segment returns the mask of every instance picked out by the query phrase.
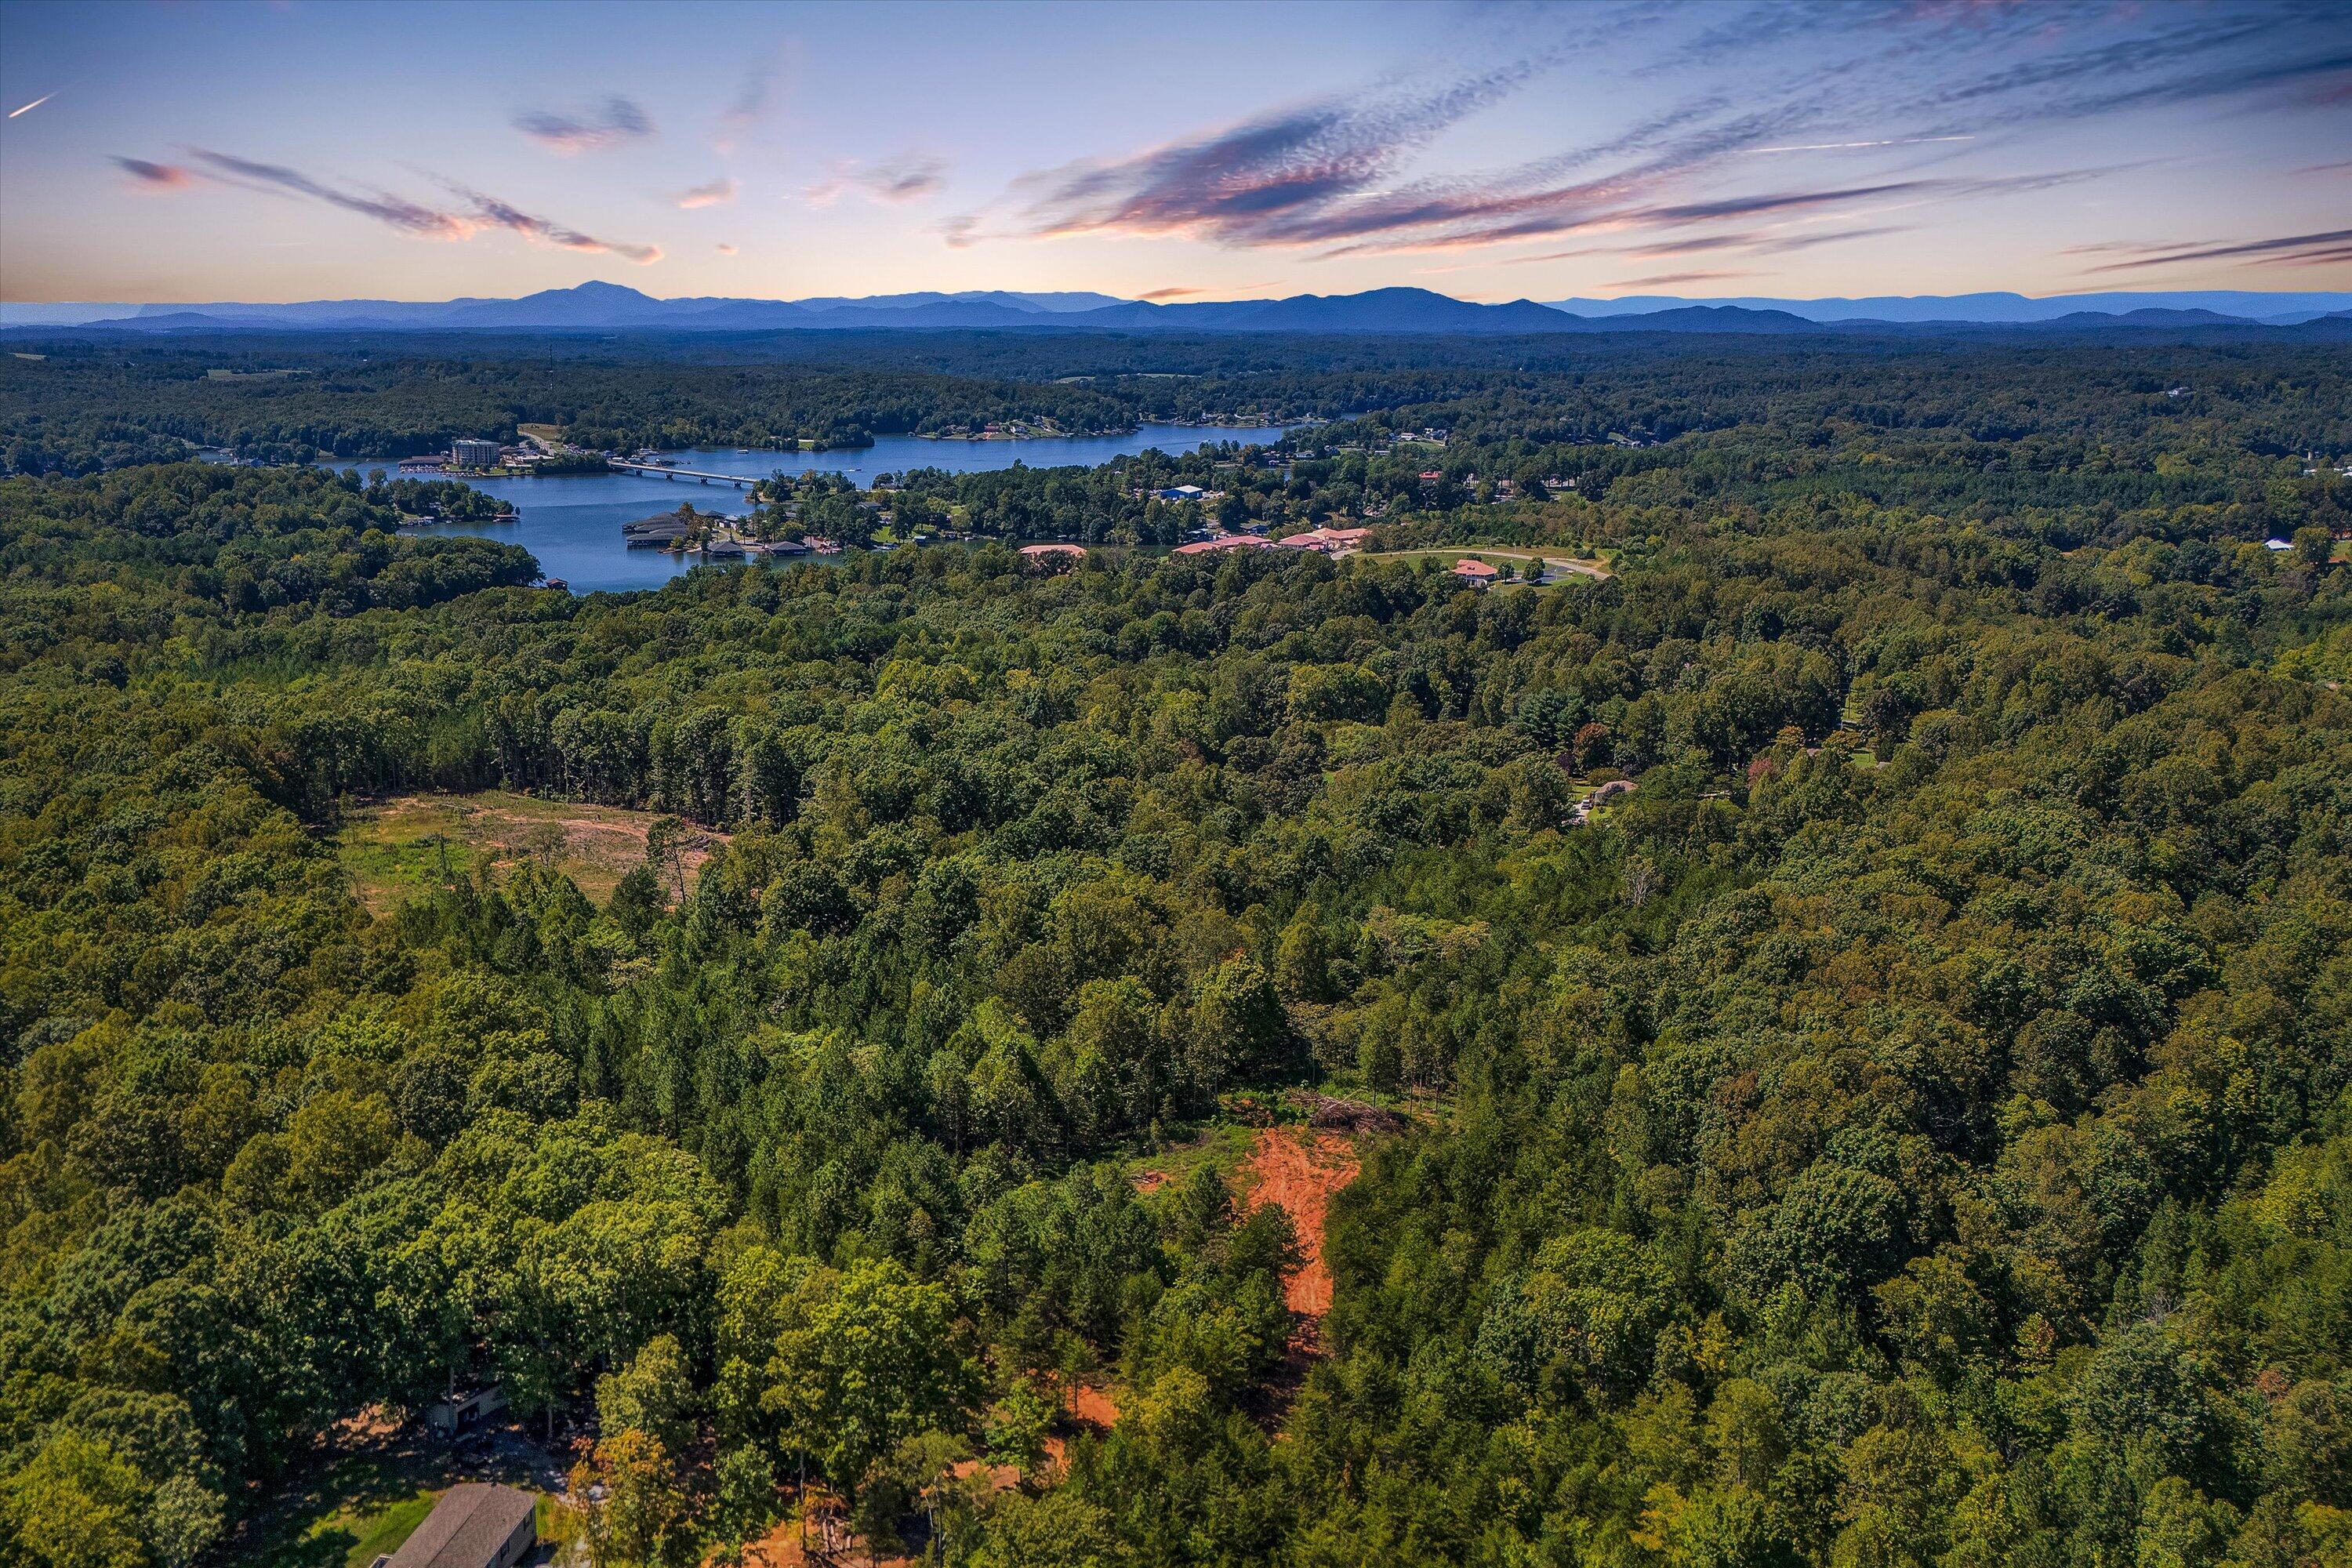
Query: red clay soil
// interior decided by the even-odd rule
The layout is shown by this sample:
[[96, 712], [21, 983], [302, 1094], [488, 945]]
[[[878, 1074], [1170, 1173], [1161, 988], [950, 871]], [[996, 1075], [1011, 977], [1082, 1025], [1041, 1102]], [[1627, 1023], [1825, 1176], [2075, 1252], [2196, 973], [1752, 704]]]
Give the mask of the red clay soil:
[[1064, 1406], [1074, 1419], [1108, 1430], [1115, 1426], [1120, 1414], [1107, 1388], [1085, 1384], [1074, 1384], [1064, 1390]]
[[1332, 1281], [1323, 1260], [1324, 1230], [1330, 1197], [1353, 1181], [1360, 1164], [1351, 1139], [1336, 1131], [1276, 1128], [1260, 1131], [1244, 1171], [1252, 1201], [1277, 1203], [1291, 1218], [1306, 1261], [1288, 1285], [1287, 1304], [1295, 1312], [1318, 1319], [1331, 1306]]

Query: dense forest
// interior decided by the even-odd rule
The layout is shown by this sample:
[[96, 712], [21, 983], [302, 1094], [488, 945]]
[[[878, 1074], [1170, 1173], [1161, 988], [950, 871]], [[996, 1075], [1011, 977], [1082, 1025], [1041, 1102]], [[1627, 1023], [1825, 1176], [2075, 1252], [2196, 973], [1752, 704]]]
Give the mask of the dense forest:
[[[2300, 454], [2352, 449], [2343, 357], [2287, 347], [1600, 350], [1577, 369], [1516, 367], [1485, 343], [1450, 363], [1308, 366], [1296, 345], [1218, 370], [1266, 405], [1348, 416], [1263, 454], [908, 480], [914, 494], [1106, 539], [1142, 475], [1214, 477], [1242, 517], [1288, 523], [1380, 511], [1384, 542], [1555, 544], [1608, 557], [1609, 578], [1479, 591], [1430, 556], [1105, 552], [1044, 573], [994, 539], [780, 569], [699, 569], [656, 593], [572, 598], [507, 545], [395, 534], [404, 496], [313, 468], [137, 464], [149, 437], [404, 444], [466, 419], [779, 419], [802, 405], [879, 429], [908, 369], [750, 368], [682, 388], [680, 366], [575, 356], [417, 377], [392, 364], [226, 384], [155, 356], [10, 363], [0, 374], [0, 429], [17, 468], [0, 501], [0, 1561], [69, 1568], [219, 1563], [339, 1418], [494, 1377], [530, 1427], [585, 1435], [575, 1483], [598, 1563], [689, 1563], [760, 1533], [822, 1480], [878, 1550], [894, 1537], [973, 1568], [1129, 1563], [2284, 1568], [2352, 1561], [2352, 481]], [[347, 813], [387, 791], [493, 789], [646, 810], [723, 837], [694, 881], [658, 850], [600, 904], [541, 864], [454, 879], [371, 916], [334, 847]], [[1311, 1333], [1286, 1303], [1306, 1238], [1205, 1163], [1148, 1192], [1136, 1165], [1308, 1088], [1391, 1111], [1321, 1238], [1335, 1290]], [[975, 384], [956, 365], [907, 410], [1020, 405], [1047, 381]], [[1213, 377], [1064, 387], [1156, 415]], [[1057, 1414], [1073, 1385], [1115, 1390], [1116, 1422], [1076, 1429]], [[1022, 1467], [1017, 1487], [956, 1482], [971, 1456]], [[1433, 425], [1444, 447], [1375, 450]]]
[[1450, 428], [1479, 442], [1588, 446], [1737, 427], [1780, 435], [1773, 460], [1817, 458], [1853, 430], [1907, 431], [1925, 440], [1960, 437], [2019, 450], [1982, 459], [2047, 465], [2052, 447], [2079, 461], [2131, 435], [2163, 432], [2170, 447], [2277, 457], [2351, 444], [2341, 346], [2211, 334], [2195, 346], [2126, 333], [2092, 342], [1926, 341], [1858, 335], [1807, 341], [1631, 333], [1597, 338], [1263, 339], [1004, 334], [802, 333], [673, 344], [557, 339], [514, 342], [398, 334], [257, 336], [190, 342], [23, 338], [29, 352], [0, 358], [0, 474], [79, 473], [185, 457], [192, 443], [259, 460], [388, 459], [444, 449], [457, 436], [514, 440], [520, 424], [550, 424], [588, 448], [857, 446], [876, 436], [976, 434], [991, 424], [1046, 420], [1063, 431], [1128, 429], [1139, 422], [1280, 423], [1364, 417], [1380, 429]]

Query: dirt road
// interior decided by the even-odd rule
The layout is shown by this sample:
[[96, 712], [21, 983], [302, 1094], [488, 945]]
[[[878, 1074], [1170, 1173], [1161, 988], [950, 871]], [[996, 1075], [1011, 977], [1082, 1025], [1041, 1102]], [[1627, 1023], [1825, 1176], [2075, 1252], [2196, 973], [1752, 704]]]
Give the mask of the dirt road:
[[1331, 1305], [1332, 1281], [1323, 1258], [1324, 1231], [1330, 1198], [1352, 1181], [1360, 1166], [1351, 1139], [1337, 1131], [1274, 1128], [1262, 1131], [1243, 1169], [1249, 1200], [1276, 1202], [1289, 1215], [1306, 1261], [1288, 1284], [1287, 1303], [1294, 1311], [1318, 1319]]

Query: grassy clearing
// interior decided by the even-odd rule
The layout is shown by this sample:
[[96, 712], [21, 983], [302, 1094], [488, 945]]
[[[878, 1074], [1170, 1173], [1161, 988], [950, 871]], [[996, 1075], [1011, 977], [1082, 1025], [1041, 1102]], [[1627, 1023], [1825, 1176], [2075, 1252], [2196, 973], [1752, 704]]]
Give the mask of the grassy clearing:
[[[533, 858], [571, 878], [593, 902], [606, 901], [623, 876], [645, 861], [646, 835], [657, 814], [541, 799], [500, 790], [467, 795], [408, 795], [361, 805], [350, 809], [339, 837], [340, 857], [369, 911], [381, 916], [435, 886], [468, 877], [486, 866], [494, 876]], [[688, 885], [721, 836], [704, 833], [685, 858]]]
[[426, 1484], [409, 1462], [391, 1455], [364, 1454], [343, 1457], [326, 1468], [311, 1486], [286, 1499], [240, 1543], [236, 1560], [260, 1568], [369, 1568], [378, 1556], [396, 1551], [428, 1515], [445, 1487]]
[[526, 438], [536, 437], [551, 442], [558, 442], [562, 438], [563, 428], [562, 425], [541, 423], [524, 423], [517, 425], [518, 433]]
[[1124, 1164], [1125, 1174], [1146, 1194], [1182, 1184], [1204, 1164], [1230, 1176], [1249, 1160], [1256, 1145], [1257, 1129], [1247, 1124], [1218, 1122], [1207, 1126], [1190, 1142], [1135, 1156]]
[[530, 1561], [543, 1563], [578, 1534], [578, 1517], [553, 1499], [546, 1489], [558, 1483], [549, 1460], [504, 1442], [467, 1453], [413, 1434], [376, 1433], [362, 1447], [320, 1457], [299, 1469], [286, 1489], [223, 1546], [218, 1560], [248, 1568], [370, 1568], [379, 1556], [396, 1552], [419, 1527], [448, 1489], [464, 1481], [492, 1481], [526, 1490], [536, 1498], [536, 1521], [542, 1546]]
[[[1540, 560], [1544, 565], [1543, 585], [1577, 578], [1605, 579], [1612, 574], [1606, 554], [1577, 555], [1549, 551], [1536, 551], [1512, 547], [1443, 546], [1376, 552], [1372, 559], [1395, 560], [1428, 557], [1449, 568], [1461, 560], [1473, 558], [1493, 563]], [[1512, 583], [1496, 584], [1502, 587], [1528, 585], [1516, 579]]]

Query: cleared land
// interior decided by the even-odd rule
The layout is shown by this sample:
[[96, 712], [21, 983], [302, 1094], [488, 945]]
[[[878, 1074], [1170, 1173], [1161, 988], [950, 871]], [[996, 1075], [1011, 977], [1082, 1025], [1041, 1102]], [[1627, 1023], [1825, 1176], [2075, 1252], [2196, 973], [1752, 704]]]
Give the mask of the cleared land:
[[[1430, 556], [1449, 566], [1461, 560], [1473, 558], [1494, 563], [1540, 560], [1545, 569], [1541, 582], [1547, 584], [1575, 576], [1601, 580], [1613, 574], [1605, 557], [1579, 557], [1546, 551], [1476, 546], [1447, 546], [1371, 552], [1371, 558], [1396, 560]], [[1497, 586], [1524, 585], [1516, 582]]]
[[462, 1480], [489, 1479], [539, 1493], [538, 1527], [543, 1542], [562, 1542], [572, 1533], [571, 1516], [541, 1490], [550, 1478], [500, 1452], [466, 1456], [466, 1468], [449, 1449], [420, 1439], [337, 1458], [227, 1542], [226, 1561], [249, 1564], [254, 1568], [368, 1568], [381, 1556], [395, 1552], [428, 1516], [444, 1490]]
[[1322, 1258], [1325, 1229], [1330, 1199], [1354, 1179], [1360, 1166], [1352, 1138], [1338, 1131], [1273, 1127], [1260, 1131], [1243, 1170], [1246, 1199], [1277, 1204], [1290, 1215], [1305, 1261], [1287, 1285], [1287, 1306], [1304, 1317], [1318, 1318], [1330, 1310], [1333, 1280]]
[[[484, 865], [495, 875], [536, 858], [572, 879], [593, 901], [607, 900], [623, 876], [645, 862], [647, 835], [658, 814], [542, 799], [501, 791], [473, 794], [403, 795], [352, 807], [340, 835], [341, 857], [365, 907], [379, 917], [434, 887], [468, 876]], [[688, 888], [724, 836], [695, 829], [681, 861]]]

